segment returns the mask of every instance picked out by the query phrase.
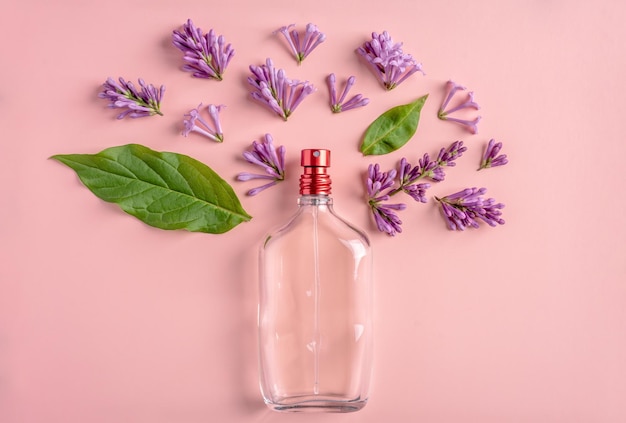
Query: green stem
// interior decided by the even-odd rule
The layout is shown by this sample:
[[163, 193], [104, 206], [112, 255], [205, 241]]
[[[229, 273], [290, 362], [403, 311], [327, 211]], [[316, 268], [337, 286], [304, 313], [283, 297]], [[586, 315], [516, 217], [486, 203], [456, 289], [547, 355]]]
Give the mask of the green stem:
[[403, 190], [403, 186], [401, 186], [387, 193], [388, 196], [392, 196]]
[[491, 164], [491, 160], [489, 158], [488, 160], [483, 162], [477, 170], [478, 171], [482, 170], [483, 169], [489, 168]]

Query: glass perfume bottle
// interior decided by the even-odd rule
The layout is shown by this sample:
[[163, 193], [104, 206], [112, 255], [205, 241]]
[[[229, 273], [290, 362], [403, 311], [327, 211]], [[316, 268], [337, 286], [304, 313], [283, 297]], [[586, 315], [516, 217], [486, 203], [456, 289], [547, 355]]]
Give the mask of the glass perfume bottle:
[[372, 253], [369, 241], [365, 234], [334, 213], [330, 179], [327, 170], [330, 165], [330, 151], [322, 149], [302, 149], [301, 163], [304, 168], [300, 181], [300, 194], [297, 211], [286, 225], [266, 237], [260, 251], [259, 332], [260, 385], [265, 402], [270, 408], [280, 411], [326, 411], [345, 412], [356, 411], [364, 407], [368, 399], [372, 357], [371, 309], [372, 297]]

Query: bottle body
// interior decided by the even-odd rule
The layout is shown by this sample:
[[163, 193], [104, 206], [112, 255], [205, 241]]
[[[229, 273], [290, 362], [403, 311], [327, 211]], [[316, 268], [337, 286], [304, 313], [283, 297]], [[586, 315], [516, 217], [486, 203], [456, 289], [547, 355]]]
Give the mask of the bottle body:
[[367, 237], [335, 214], [329, 195], [302, 195], [299, 199], [298, 211], [288, 224], [266, 238], [260, 250], [259, 332], [260, 383], [265, 402], [270, 408], [283, 411], [357, 411], [367, 403], [372, 358], [371, 353], [372, 253]]

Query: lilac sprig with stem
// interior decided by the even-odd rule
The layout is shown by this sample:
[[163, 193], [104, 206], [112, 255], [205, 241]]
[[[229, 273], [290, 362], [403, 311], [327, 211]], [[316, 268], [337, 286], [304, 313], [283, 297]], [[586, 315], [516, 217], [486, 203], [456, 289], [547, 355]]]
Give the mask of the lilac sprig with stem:
[[502, 213], [500, 209], [504, 208], [504, 204], [498, 203], [492, 198], [485, 199], [481, 196], [486, 193], [486, 188], [467, 188], [447, 196], [441, 198], [435, 197], [441, 207], [442, 214], [445, 219], [450, 230], [458, 230], [462, 231], [469, 227], [479, 228], [478, 220], [481, 220], [491, 226], [503, 225], [506, 222], [501, 217]]
[[315, 24], [309, 23], [307, 24], [304, 34], [300, 33], [294, 28], [295, 24], [284, 26], [275, 31], [274, 34], [281, 33], [286, 40], [299, 66], [305, 58], [318, 46], [325, 41], [326, 37], [318, 28]]
[[263, 180], [270, 180], [265, 184], [249, 190], [246, 195], [253, 196], [266, 189], [277, 184], [285, 179], [285, 154], [286, 150], [284, 146], [274, 147], [272, 136], [268, 132], [260, 142], [252, 141], [252, 151], [244, 151], [243, 156], [246, 161], [263, 169], [264, 174], [257, 174], [245, 172], [239, 173], [235, 178], [240, 181], [246, 181], [258, 179]]
[[98, 97], [110, 101], [108, 108], [126, 109], [117, 116], [117, 119], [122, 119], [126, 117], [135, 118], [151, 116], [156, 114], [161, 116], [164, 114], [160, 110], [161, 102], [166, 88], [162, 84], [158, 90], [153, 84], [147, 84], [143, 79], [139, 78], [138, 81], [140, 89], [137, 89], [131, 81], [127, 81], [121, 77], [116, 81], [110, 77], [103, 84], [103, 88]]
[[380, 35], [374, 31], [371, 35], [371, 40], [366, 42], [357, 49], [357, 53], [364, 58], [369, 67], [374, 73], [385, 89], [391, 90], [399, 85], [416, 72], [420, 72], [423, 74], [422, 64], [417, 62], [412, 55], [404, 53], [402, 49], [402, 43], [395, 43], [387, 31], [383, 31]]
[[478, 171], [488, 168], [498, 166], [502, 166], [508, 163], [507, 155], [505, 154], [498, 155], [498, 154], [502, 148], [502, 142], [496, 142], [495, 139], [491, 139], [488, 143], [482, 158]]
[[267, 57], [265, 65], [256, 66], [252, 64], [249, 68], [252, 74], [247, 80], [250, 86], [252, 86], [251, 97], [267, 107], [286, 121], [293, 112], [306, 97], [315, 91], [315, 86], [307, 81], [294, 80], [287, 78], [283, 69], [276, 69], [271, 59]]
[[209, 114], [210, 122], [203, 118], [201, 115], [202, 102], [198, 107], [191, 110], [184, 115], [186, 119], [183, 122], [184, 128], [182, 135], [186, 137], [192, 132], [198, 133], [212, 140], [220, 143], [224, 141], [224, 137], [219, 117], [219, 112], [227, 106], [209, 104], [206, 108]]
[[333, 113], [338, 113], [367, 105], [369, 102], [369, 98], [364, 98], [362, 94], [357, 94], [350, 98], [349, 100], [345, 101], [346, 96], [354, 84], [356, 80], [355, 76], [350, 76], [347, 80], [342, 91], [341, 95], [337, 98], [336, 81], [336, 77], [334, 73], [331, 73], [327, 78], [330, 96], [330, 106]]
[[474, 101], [474, 92], [468, 92], [466, 100], [448, 109], [446, 109], [452, 99], [458, 91], [465, 91], [467, 87], [457, 84], [450, 79], [446, 84], [447, 90], [447, 94], [438, 112], [438, 117], [439, 119], [457, 123], [467, 128], [470, 133], [475, 134], [478, 132], [478, 124], [481, 120], [481, 116], [477, 116], [472, 119], [464, 119], [448, 116], [453, 113], [465, 109], [472, 109], [479, 110], [480, 106]]
[[462, 156], [466, 149], [462, 141], [456, 141], [447, 147], [440, 149], [439, 153], [433, 161], [427, 153], [419, 160], [417, 166], [412, 166], [404, 157], [400, 161], [397, 169], [392, 169], [386, 172], [381, 172], [379, 164], [368, 166], [368, 177], [366, 183], [368, 203], [377, 227], [381, 231], [393, 236], [402, 231], [401, 226], [402, 222], [395, 212], [406, 209], [405, 203], [386, 204], [394, 195], [403, 192], [418, 202], [427, 203], [426, 190], [432, 185], [422, 180], [427, 179], [434, 182], [439, 182], [445, 179], [444, 167], [452, 167], [456, 165], [455, 160]]
[[172, 41], [174, 46], [184, 53], [183, 59], [185, 63], [183, 70], [191, 72], [194, 77], [221, 80], [223, 79], [223, 75], [235, 52], [231, 44], [227, 44], [222, 34], [217, 36], [212, 28], [206, 35], [202, 30], [194, 25], [191, 19], [188, 19], [181, 30], [174, 30], [172, 36]]

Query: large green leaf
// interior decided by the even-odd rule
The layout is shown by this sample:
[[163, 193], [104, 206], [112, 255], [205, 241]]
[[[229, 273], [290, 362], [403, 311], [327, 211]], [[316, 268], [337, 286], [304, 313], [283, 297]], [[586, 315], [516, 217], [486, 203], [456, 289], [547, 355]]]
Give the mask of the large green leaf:
[[123, 210], [151, 226], [163, 229], [184, 229], [196, 232], [221, 233], [228, 231], [240, 223], [252, 219], [242, 207], [231, 186], [206, 165], [188, 156], [169, 152], [158, 152], [141, 145], [131, 144], [107, 149], [95, 154], [79, 154], [57, 155], [51, 157], [76, 171], [81, 181], [98, 197], [105, 201], [118, 204]]
[[411, 137], [415, 134], [419, 121], [421, 110], [428, 96], [424, 95], [413, 102], [408, 104], [394, 107], [388, 110], [378, 117], [367, 129], [362, 143], [360, 149], [363, 155], [380, 155], [389, 153], [398, 149], [408, 142]]

